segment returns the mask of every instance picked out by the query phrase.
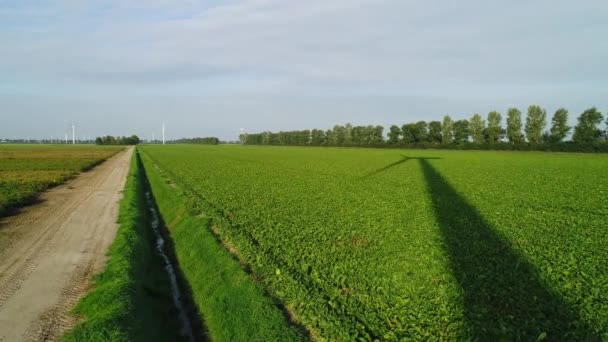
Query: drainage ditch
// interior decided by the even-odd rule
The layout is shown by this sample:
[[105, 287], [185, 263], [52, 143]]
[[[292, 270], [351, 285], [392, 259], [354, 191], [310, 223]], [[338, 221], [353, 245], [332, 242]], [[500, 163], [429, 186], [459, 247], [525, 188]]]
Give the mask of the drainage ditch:
[[138, 166], [143, 177], [145, 190], [146, 199], [151, 221], [151, 227], [154, 233], [156, 251], [161, 258], [170, 283], [172, 300], [176, 310], [181, 329], [181, 334], [187, 339], [192, 342], [205, 341], [209, 341], [203, 322], [196, 306], [193, 301], [190, 288], [182, 274], [177, 261], [170, 236], [159, 213], [147, 179], [147, 176], [139, 155], [138, 153]]
[[170, 259], [165, 251], [165, 240], [160, 231], [160, 220], [150, 193], [149, 191], [145, 193], [152, 220], [151, 224], [156, 238], [156, 250], [163, 260], [165, 269], [169, 278], [174, 305], [178, 311], [178, 316], [182, 330], [182, 334], [186, 336], [190, 341], [194, 342], [195, 340], [192, 325], [182, 301], [182, 294], [179, 286], [175, 269]]

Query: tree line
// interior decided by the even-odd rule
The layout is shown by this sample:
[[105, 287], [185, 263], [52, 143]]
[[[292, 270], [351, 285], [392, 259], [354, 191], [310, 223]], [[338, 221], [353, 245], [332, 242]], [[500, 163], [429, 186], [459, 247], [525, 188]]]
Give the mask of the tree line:
[[182, 144], [197, 144], [216, 145], [220, 143], [220, 142], [219, 138], [215, 137], [197, 137], [195, 138], [184, 138], [173, 141], [173, 143]]
[[[548, 130], [544, 130], [547, 126], [547, 111], [536, 104], [528, 107], [525, 121], [522, 117], [522, 112], [516, 108], [509, 108], [506, 117], [506, 127], [502, 125], [503, 115], [497, 111], [490, 111], [485, 119], [479, 114], [475, 114], [469, 119], [454, 120], [447, 114], [442, 121], [420, 121], [399, 126], [395, 125], [390, 126], [385, 140], [383, 126], [369, 126], [335, 125], [331, 130], [307, 130], [272, 132], [268, 131], [251, 134], [244, 133], [239, 136], [241, 143], [251, 145], [350, 146], [389, 146], [458, 148], [539, 149], [546, 147], [557, 150], [575, 150], [579, 147], [594, 147], [590, 150], [608, 150], [608, 115], [606, 119], [606, 128], [600, 129], [603, 118], [602, 114], [595, 107], [587, 109], [579, 115], [577, 124], [573, 127], [568, 125], [568, 110], [560, 108], [553, 114]], [[564, 141], [572, 131], [572, 141]]]
[[141, 141], [137, 135], [128, 136], [117, 136], [117, 137], [106, 135], [107, 136], [97, 137], [94, 142], [98, 145], [136, 145]]

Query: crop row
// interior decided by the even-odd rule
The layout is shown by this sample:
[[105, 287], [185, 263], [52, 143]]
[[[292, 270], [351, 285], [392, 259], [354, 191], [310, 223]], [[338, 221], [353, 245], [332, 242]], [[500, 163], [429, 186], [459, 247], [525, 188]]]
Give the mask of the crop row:
[[214, 227], [226, 244], [232, 246], [271, 293], [277, 296], [314, 337], [322, 340], [385, 339], [492, 339], [502, 337], [524, 341], [544, 336], [554, 339], [608, 336], [608, 277], [602, 266], [608, 255], [604, 247], [608, 239], [605, 223], [608, 212], [608, 185], [604, 180], [608, 159], [603, 156], [532, 154], [519, 153], [241, 147], [160, 146], [144, 148], [145, 153], [213, 219]]

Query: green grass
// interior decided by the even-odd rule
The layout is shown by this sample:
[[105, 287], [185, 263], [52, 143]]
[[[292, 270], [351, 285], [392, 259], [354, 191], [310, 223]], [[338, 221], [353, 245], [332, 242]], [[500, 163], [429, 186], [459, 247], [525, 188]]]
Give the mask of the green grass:
[[155, 237], [150, 225], [150, 218], [145, 196], [145, 177], [134, 153], [120, 208], [118, 233], [109, 250], [106, 270], [95, 278], [93, 290], [74, 308], [74, 314], [81, 316], [84, 320], [62, 338], [66, 341], [172, 341], [187, 340], [179, 334], [180, 329], [177, 319], [177, 313], [171, 297], [169, 281], [162, 262], [155, 250]]
[[193, 299], [199, 309], [211, 340], [218, 341], [295, 341], [304, 339], [299, 330], [291, 326], [275, 301], [265, 294], [263, 286], [247, 274], [231, 254], [219, 244], [211, 229], [211, 220], [200, 212], [191, 199], [182, 189], [174, 186], [146, 155], [142, 153], [142, 157], [150, 184], [160, 212], [166, 226], [170, 232], [179, 266], [192, 291]]
[[[495, 340], [500, 339], [529, 341], [545, 336], [547, 340], [608, 340], [608, 274], [604, 268], [608, 255], [608, 183], [606, 179], [608, 156], [530, 152], [441, 151], [232, 146], [144, 146], [145, 164], [149, 177], [166, 190], [156, 198], [169, 198], [162, 214], [185, 223], [172, 229], [174, 240], [186, 236], [183, 243], [176, 243], [176, 253], [190, 256], [189, 270], [200, 269], [186, 276], [191, 283], [206, 282], [207, 245], [193, 238], [194, 234], [210, 235], [201, 213], [208, 219], [226, 245], [231, 246], [268, 292], [280, 299], [317, 340]], [[198, 301], [204, 315], [230, 315]], [[216, 298], [216, 294], [192, 288], [195, 294]], [[179, 207], [186, 201], [189, 209]]]
[[89, 169], [100, 163], [122, 149], [121, 147], [113, 147], [54, 145], [0, 145], [0, 218], [17, 208], [33, 201], [40, 192], [64, 182], [78, 173]]

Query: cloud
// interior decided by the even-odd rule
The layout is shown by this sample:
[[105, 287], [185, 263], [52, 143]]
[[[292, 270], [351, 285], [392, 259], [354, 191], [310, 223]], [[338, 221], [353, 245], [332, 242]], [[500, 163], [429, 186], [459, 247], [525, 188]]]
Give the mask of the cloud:
[[[297, 83], [385, 83], [408, 83], [445, 80], [452, 82], [539, 82], [601, 80], [606, 78], [608, 70], [601, 67], [608, 54], [606, 43], [598, 38], [608, 32], [596, 11], [594, 16], [583, 6], [555, 6], [553, 1], [532, 6], [526, 3], [490, 6], [483, 2], [466, 3], [456, 7], [446, 4], [421, 5], [415, 2], [393, 1], [382, 2], [358, 0], [291, 2], [265, 0], [221, 3], [213, 7], [200, 7], [188, 2], [116, 2], [103, 6], [99, 3], [86, 6], [66, 1], [60, 8], [39, 8], [41, 13], [64, 13], [56, 18], [72, 18], [65, 24], [48, 24], [55, 31], [51, 39], [33, 40], [26, 46], [16, 44], [11, 47], [14, 64], [34, 67], [43, 73], [38, 66], [44, 66], [54, 73], [66, 73], [71, 77], [80, 70], [84, 75], [107, 74], [162, 82], [168, 78], [177, 79], [207, 78], [208, 74], [199, 70], [217, 70], [270, 73]], [[589, 6], [606, 14], [607, 10], [598, 6]], [[99, 81], [112, 80], [116, 77], [100, 77]], [[173, 78], [167, 74], [175, 69]], [[190, 76], [185, 70], [192, 68]]]
[[[127, 0], [0, 1], [0, 75], [0, 94], [31, 94], [86, 98], [111, 97], [117, 107], [124, 96], [198, 97], [216, 103], [213, 111], [224, 113], [223, 117], [237, 116], [237, 111], [246, 110], [259, 114], [273, 112], [276, 116], [297, 113], [285, 102], [306, 103], [307, 112], [319, 112], [315, 123], [335, 120], [331, 110], [354, 111], [344, 102], [357, 100], [360, 115], [377, 115], [378, 111], [398, 112], [403, 108], [432, 108], [428, 115], [448, 112], [454, 103], [467, 102], [473, 111], [476, 104], [516, 102], [536, 98], [556, 102], [564, 100], [577, 103], [595, 101], [597, 92], [606, 88], [608, 48], [607, 7], [603, 1], [576, 3], [561, 1], [507, 2], [464, 1], [451, 3], [443, 1], [361, 0], [303, 1], [257, 0], [209, 1]], [[192, 107], [179, 107], [185, 113], [194, 113], [200, 108], [198, 102], [192, 102]], [[241, 107], [224, 104], [229, 101], [246, 103]], [[428, 103], [444, 103], [441, 108]]]

